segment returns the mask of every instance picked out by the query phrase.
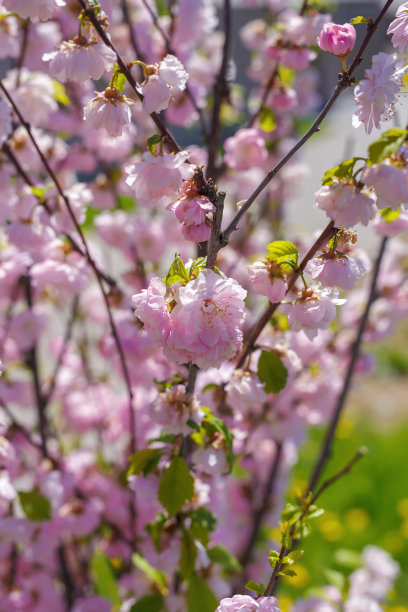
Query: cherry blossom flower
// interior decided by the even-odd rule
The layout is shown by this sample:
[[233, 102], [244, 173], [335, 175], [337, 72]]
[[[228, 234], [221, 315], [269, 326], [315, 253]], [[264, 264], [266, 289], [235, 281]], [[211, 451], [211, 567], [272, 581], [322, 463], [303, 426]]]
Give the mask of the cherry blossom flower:
[[218, 366], [225, 360], [233, 358], [242, 345], [242, 333], [240, 328], [245, 318], [245, 308], [244, 299], [247, 293], [235, 280], [222, 277], [211, 270], [207, 269], [201, 272], [196, 279], [190, 282], [185, 287], [180, 287], [176, 296], [176, 305], [171, 313], [171, 329], [164, 350], [166, 357], [179, 363], [187, 363], [191, 361], [199, 367], [204, 369]]
[[372, 67], [366, 70], [364, 74], [365, 78], [359, 82], [354, 91], [355, 100], [359, 108], [354, 114], [352, 120], [353, 127], [358, 127], [363, 124], [367, 133], [370, 134], [373, 127], [380, 128], [381, 122], [391, 117], [394, 113], [395, 104], [397, 100], [396, 95], [400, 88], [403, 76], [408, 69], [408, 67], [401, 66], [401, 63], [397, 61], [397, 54], [390, 55], [382, 52], [372, 57]]
[[144, 325], [151, 339], [159, 344], [165, 342], [170, 331], [170, 316], [167, 304], [165, 300], [166, 291], [166, 287], [159, 277], [155, 277], [150, 282], [149, 287], [138, 294], [132, 297], [132, 301], [136, 308], [134, 314]]
[[159, 393], [157, 397], [150, 406], [149, 414], [154, 421], [159, 424], [165, 429], [166, 433], [188, 435], [193, 430], [186, 422], [190, 419], [196, 422], [200, 420], [204, 413], [201, 411], [199, 403], [195, 397], [190, 397], [186, 392], [185, 384], [175, 385], [163, 392]]
[[395, 19], [390, 25], [387, 30], [387, 34], [392, 34], [391, 43], [392, 41], [393, 46], [398, 48], [401, 53], [408, 47], [408, 3], [402, 3], [397, 10]]
[[280, 265], [266, 259], [265, 260], [256, 262], [247, 267], [253, 289], [255, 293], [266, 296], [271, 303], [278, 303], [282, 301], [286, 294], [288, 287], [287, 283], [282, 273]]
[[63, 82], [68, 81], [75, 81], [82, 82], [90, 78], [97, 79], [101, 78], [107, 68], [116, 58], [115, 53], [103, 43], [97, 43], [92, 40], [88, 41], [84, 36], [78, 35], [72, 40], [62, 42], [56, 51], [44, 54], [42, 58], [44, 62], [50, 62], [50, 74]]
[[128, 167], [127, 171], [128, 175], [126, 182], [137, 194], [139, 199], [143, 200], [149, 203], [153, 202], [157, 204], [167, 204], [173, 195], [178, 192], [182, 185], [183, 179], [191, 178], [194, 173], [194, 167], [185, 163], [188, 158], [188, 151], [183, 151], [174, 155], [154, 155], [150, 152], [143, 153], [142, 161]]
[[144, 98], [142, 104], [144, 111], [150, 114], [156, 112], [166, 109], [172, 96], [175, 92], [184, 90], [189, 76], [180, 61], [173, 55], [168, 54], [160, 63], [153, 66], [148, 66], [144, 69], [148, 77], [141, 87]]
[[32, 18], [42, 20], [46, 20], [52, 17], [55, 7], [56, 6], [65, 6], [66, 2], [63, 0], [2, 0], [2, 2], [9, 11], [17, 13], [21, 18]]
[[120, 93], [115, 87], [108, 87], [103, 93], [97, 93], [96, 97], [91, 100], [84, 109], [84, 118], [90, 125], [96, 129], [104, 128], [110, 136], [120, 136], [124, 130], [128, 130], [131, 122], [131, 116], [130, 107], [134, 102]]
[[327, 329], [336, 316], [336, 305], [341, 305], [345, 303], [346, 299], [338, 299], [338, 293], [336, 289], [332, 291], [326, 288], [320, 289], [314, 286], [299, 292], [299, 296], [290, 307], [288, 311], [288, 319], [292, 330], [297, 331], [303, 330], [309, 338], [313, 338], [317, 335], [317, 331], [321, 329]]
[[305, 268], [305, 272], [311, 275], [313, 279], [318, 281], [325, 286], [332, 287], [336, 286], [346, 290], [350, 290], [354, 288], [357, 281], [368, 271], [363, 261], [344, 255], [332, 251], [328, 251], [310, 260]]
[[328, 217], [332, 219], [337, 227], [341, 227], [348, 228], [360, 223], [367, 226], [370, 220], [374, 218], [376, 209], [374, 197], [370, 194], [356, 188], [352, 182], [348, 180], [323, 186], [315, 193], [315, 207], [325, 211]]
[[245, 128], [240, 130], [232, 137], [226, 139], [224, 143], [225, 153], [225, 162], [231, 169], [240, 170], [245, 170], [255, 166], [261, 165], [267, 160], [268, 156], [264, 141], [258, 130], [250, 128], [250, 129]]
[[353, 25], [347, 23], [340, 25], [333, 23], [326, 23], [317, 39], [318, 45], [322, 50], [333, 54], [341, 58], [347, 57], [354, 47], [356, 39], [356, 31]]
[[371, 165], [365, 168], [361, 176], [361, 182], [369, 187], [373, 187], [376, 195], [376, 202], [377, 208], [381, 209], [389, 207], [397, 211], [400, 205], [408, 205], [408, 171], [385, 161], [384, 163]]
[[18, 72], [14, 69], [9, 71], [5, 79], [5, 86], [13, 91], [13, 98], [19, 110], [30, 123], [35, 126], [43, 126], [51, 114], [58, 110], [58, 105], [55, 99], [55, 91], [53, 79], [44, 73], [36, 72], [31, 72], [27, 68], [23, 68], [19, 73], [19, 86], [15, 87]]
[[261, 597], [256, 600], [247, 595], [235, 595], [231, 598], [222, 599], [215, 612], [280, 612], [277, 606], [278, 603], [275, 597]]
[[187, 180], [182, 187], [182, 197], [174, 203], [167, 206], [167, 209], [174, 212], [178, 220], [182, 225], [182, 233], [186, 239], [195, 242], [207, 241], [211, 236], [212, 223], [207, 215], [216, 211], [215, 206], [207, 197], [199, 194], [194, 184], [191, 180]]

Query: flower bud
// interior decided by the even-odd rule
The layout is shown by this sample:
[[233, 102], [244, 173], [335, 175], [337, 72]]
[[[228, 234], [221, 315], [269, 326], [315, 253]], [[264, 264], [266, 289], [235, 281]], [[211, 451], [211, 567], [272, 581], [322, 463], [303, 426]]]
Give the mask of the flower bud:
[[332, 23], [328, 23], [323, 26], [323, 28], [317, 40], [318, 44], [321, 49], [341, 58], [347, 57], [354, 47], [356, 39], [356, 30], [351, 24], [347, 23], [340, 25]]

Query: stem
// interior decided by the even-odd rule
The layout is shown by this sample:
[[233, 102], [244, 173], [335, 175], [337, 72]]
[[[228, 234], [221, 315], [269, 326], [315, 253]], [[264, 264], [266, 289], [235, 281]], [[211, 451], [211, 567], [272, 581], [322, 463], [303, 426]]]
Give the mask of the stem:
[[355, 367], [359, 356], [359, 352], [371, 308], [376, 298], [376, 287], [381, 264], [385, 251], [387, 239], [385, 236], [382, 240], [375, 264], [367, 303], [363, 314], [361, 318], [357, 334], [351, 349], [350, 361], [346, 372], [342, 390], [335, 410], [330, 422], [321, 450], [309, 482], [308, 488], [309, 492], [314, 490], [326, 463], [329, 457], [337, 426], [340, 416], [344, 408], [351, 384]]
[[268, 80], [265, 85], [261, 101], [258, 108], [254, 114], [252, 115], [247, 123], [247, 128], [251, 128], [260, 115], [262, 109], [265, 105], [269, 94], [274, 84], [275, 80], [278, 75], [278, 65], [273, 70]]
[[[317, 500], [320, 496], [328, 487], [336, 482], [343, 476], [347, 474], [352, 468], [367, 452], [365, 448], [361, 448], [345, 466], [326, 481], [323, 484], [313, 496], [310, 496], [301, 515], [292, 525], [289, 531], [289, 537], [293, 538], [297, 527], [305, 518], [310, 508]], [[278, 560], [274, 568], [267, 586], [263, 594], [266, 597], [271, 595], [276, 582], [282, 567], [282, 562], [284, 557], [291, 550], [282, 545], [280, 551]], [[305, 501], [306, 497], [303, 498]]]
[[230, 0], [224, 0], [224, 25], [225, 34], [221, 66], [214, 85], [212, 115], [210, 133], [208, 144], [208, 157], [207, 170], [206, 174], [207, 178], [214, 178], [216, 170], [215, 165], [217, 149], [219, 144], [221, 133], [220, 111], [222, 102], [229, 92], [227, 80], [227, 72], [230, 53], [232, 24]]
[[28, 37], [30, 25], [30, 20], [27, 19], [22, 22], [22, 42], [19, 56], [16, 63], [17, 76], [16, 79], [16, 87], [18, 87], [20, 83], [21, 72], [24, 62], [25, 56], [27, 51]]
[[324, 107], [315, 120], [311, 127], [298, 141], [292, 148], [276, 165], [267, 175], [245, 202], [227, 227], [220, 236], [220, 240], [221, 246], [225, 246], [232, 232], [238, 229], [238, 223], [256, 199], [268, 185], [281, 169], [293, 156], [315, 133], [319, 131], [319, 127], [334, 104], [337, 99], [344, 90], [353, 84], [352, 75], [362, 59], [362, 55], [383, 17], [394, 0], [388, 0], [375, 21], [367, 26], [367, 33], [347, 71], [339, 74], [338, 82], [334, 89], [332, 94]]

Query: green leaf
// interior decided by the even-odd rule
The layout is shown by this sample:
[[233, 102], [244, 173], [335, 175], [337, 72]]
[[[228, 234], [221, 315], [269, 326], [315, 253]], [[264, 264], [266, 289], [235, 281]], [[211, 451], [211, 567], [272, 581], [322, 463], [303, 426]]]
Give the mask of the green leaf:
[[160, 142], [162, 138], [162, 134], [155, 134], [148, 138], [147, 142], [148, 150], [155, 156], [156, 154], [157, 146], [159, 142]]
[[269, 133], [275, 130], [277, 123], [273, 111], [269, 108], [262, 106], [259, 116], [259, 124], [262, 130]]
[[110, 87], [112, 87], [116, 88], [119, 92], [120, 93], [122, 93], [125, 87], [127, 81], [126, 77], [118, 66], [114, 64], [115, 70], [111, 79], [110, 83]]
[[238, 572], [242, 571], [242, 567], [238, 559], [223, 546], [221, 545], [216, 545], [207, 551], [208, 556], [211, 561], [220, 565], [227, 570], [231, 572]]
[[189, 276], [190, 277], [194, 276], [192, 277], [196, 278], [201, 270], [205, 268], [206, 267], [207, 259], [206, 257], [199, 257], [194, 260], [191, 265], [188, 272]]
[[253, 580], [250, 580], [250, 581], [246, 583], [245, 588], [256, 593], [261, 596], [264, 592], [266, 587], [263, 583], [257, 583]]
[[362, 16], [358, 16], [350, 20], [349, 24], [355, 25], [363, 23], [372, 23], [372, 18], [367, 18]]
[[400, 207], [398, 207], [398, 210], [394, 210], [389, 207], [386, 208], [381, 210], [380, 213], [385, 222], [389, 223], [394, 221], [399, 217], [400, 213]]
[[297, 576], [297, 573], [292, 569], [285, 569], [281, 571], [280, 570], [279, 575], [285, 575], [291, 577]]
[[206, 508], [202, 507], [197, 510], [192, 510], [189, 514], [191, 521], [190, 531], [195, 539], [201, 542], [205, 546], [207, 546], [210, 538], [208, 534], [216, 529], [216, 519], [212, 512]]
[[283, 533], [281, 539], [282, 547], [283, 545], [286, 549], [290, 549], [292, 548], [293, 540], [291, 536], [287, 533]]
[[191, 574], [194, 570], [197, 556], [197, 548], [191, 531], [183, 530], [182, 537], [181, 547], [180, 566], [180, 570], [182, 578], [185, 579], [189, 578]]
[[345, 576], [340, 572], [328, 568], [324, 570], [327, 581], [332, 585], [338, 588], [341, 592], [345, 591], [347, 585], [347, 581]]
[[157, 8], [158, 16], [171, 16], [169, 9], [165, 0], [155, 0], [156, 8]]
[[137, 553], [133, 553], [132, 560], [135, 566], [142, 571], [147, 578], [155, 585], [161, 594], [165, 596], [168, 592], [167, 580], [167, 576], [165, 572], [157, 569], [150, 565], [150, 564], [141, 554]]
[[50, 501], [36, 490], [26, 492], [22, 491], [17, 494], [22, 508], [27, 518], [34, 522], [39, 522], [49, 520], [51, 519], [51, 506]]
[[[202, 426], [206, 432], [206, 433], [210, 435], [215, 432], [222, 434], [227, 446], [227, 459], [229, 466], [229, 471], [231, 471], [233, 466], [233, 435], [222, 419], [214, 416], [210, 409], [206, 407], [202, 407], [202, 408], [206, 415], [202, 422]], [[200, 435], [198, 434], [192, 434], [195, 435]]]
[[200, 577], [194, 572], [193, 572], [188, 581], [187, 596], [187, 612], [214, 612], [218, 605], [218, 600], [213, 592], [209, 587], [206, 580]]
[[164, 472], [159, 485], [158, 496], [160, 502], [168, 512], [170, 516], [176, 515], [183, 507], [186, 502], [192, 499], [194, 492], [194, 480], [185, 461], [182, 457], [177, 456], [173, 457], [169, 466]]
[[322, 185], [330, 185], [335, 182], [333, 178], [334, 177], [341, 179], [349, 178], [353, 176], [354, 167], [357, 161], [363, 159], [360, 157], [353, 157], [344, 161], [340, 164], [326, 171], [322, 179]]
[[70, 105], [70, 101], [66, 93], [65, 87], [59, 82], [53, 79], [52, 81], [52, 85], [54, 92], [54, 97], [56, 101], [60, 104], [65, 106], [69, 106]]
[[303, 556], [304, 552], [303, 550], [293, 550], [295, 551], [291, 551], [287, 556], [288, 561], [285, 562], [288, 562], [290, 564], [294, 564], [298, 562], [302, 556]]
[[174, 261], [170, 267], [169, 271], [166, 278], [162, 280], [164, 280], [167, 286], [171, 286], [173, 284], [177, 282], [183, 282], [181, 283], [186, 284], [190, 281], [190, 277], [180, 256], [176, 253]]
[[261, 382], [265, 382], [265, 389], [266, 393], [278, 393], [285, 387], [288, 376], [287, 370], [280, 357], [275, 353], [271, 351], [262, 351], [258, 364], [258, 376]]
[[49, 190], [54, 186], [54, 183], [49, 183], [43, 187], [38, 187], [30, 186], [29, 188], [34, 196], [40, 199], [42, 199], [44, 195], [46, 195]]
[[283, 268], [285, 268], [289, 270], [297, 266], [298, 256], [298, 250], [295, 245], [288, 241], [274, 241], [267, 246], [267, 250], [269, 251], [267, 258], [272, 261], [281, 264]]
[[136, 203], [134, 198], [130, 196], [121, 194], [117, 196], [117, 207], [123, 210], [128, 212], [130, 211], [134, 211], [136, 207]]
[[408, 130], [394, 128], [386, 132], [376, 141], [369, 146], [369, 160], [371, 164], [379, 163], [380, 162], [391, 155], [396, 153], [407, 138], [408, 134]]
[[141, 473], [145, 476], [156, 468], [159, 461], [161, 457], [164, 453], [162, 449], [142, 449], [131, 455], [130, 460], [130, 466], [128, 470], [127, 475], [136, 475]]
[[164, 601], [162, 595], [150, 594], [152, 595], [147, 595], [138, 600], [130, 609], [130, 612], [160, 612], [162, 609]]
[[90, 571], [94, 585], [95, 591], [97, 594], [107, 598], [114, 604], [120, 604], [119, 590], [117, 580], [111, 565], [108, 559], [102, 551], [96, 550], [89, 562]]
[[361, 558], [359, 553], [353, 550], [345, 549], [337, 549], [334, 554], [334, 559], [337, 564], [345, 567], [349, 569], [356, 569], [362, 566]]
[[297, 505], [291, 503], [287, 503], [286, 506], [282, 512], [281, 517], [283, 521], [291, 523], [295, 520], [296, 520], [301, 516], [302, 512], [301, 508]]
[[308, 510], [306, 514], [306, 518], [311, 519], [316, 518], [324, 514], [325, 510], [314, 505], [311, 505]]

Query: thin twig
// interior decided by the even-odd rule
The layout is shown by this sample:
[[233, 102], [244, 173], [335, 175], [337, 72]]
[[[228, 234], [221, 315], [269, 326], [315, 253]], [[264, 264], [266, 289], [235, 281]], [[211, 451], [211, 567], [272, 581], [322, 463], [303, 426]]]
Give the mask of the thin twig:
[[335, 410], [329, 424], [320, 453], [310, 479], [308, 487], [309, 491], [314, 490], [326, 463], [330, 455], [330, 451], [339, 419], [342, 413], [349, 392], [363, 337], [369, 316], [371, 308], [377, 296], [377, 283], [381, 265], [384, 255], [387, 242], [387, 237], [382, 239], [374, 268], [367, 302], [359, 324], [357, 335], [351, 348], [350, 358], [343, 385]]
[[383, 8], [374, 22], [367, 25], [367, 33], [352, 61], [347, 71], [339, 74], [338, 82], [334, 89], [332, 94], [322, 110], [319, 114], [310, 128], [298, 141], [292, 148], [276, 165], [267, 175], [245, 202], [224, 231], [220, 234], [220, 245], [225, 247], [232, 232], [238, 229], [238, 223], [256, 199], [269, 184], [282, 168], [293, 156], [314, 134], [318, 132], [321, 124], [339, 96], [346, 89], [354, 83], [353, 74], [362, 59], [362, 55], [382, 19], [394, 0], [387, 0]]
[[272, 70], [271, 74], [264, 87], [263, 94], [261, 100], [257, 109], [249, 119], [246, 125], [247, 128], [251, 128], [255, 122], [258, 118], [263, 108], [266, 104], [268, 96], [273, 86], [278, 75], [278, 65]]
[[229, 0], [224, 0], [224, 31], [225, 33], [221, 65], [214, 84], [213, 104], [210, 133], [208, 144], [208, 158], [206, 174], [207, 178], [215, 178], [215, 170], [216, 156], [221, 134], [221, 117], [220, 119], [221, 104], [229, 92], [229, 88], [227, 80], [227, 73], [230, 53], [232, 30], [231, 5]]
[[[301, 514], [297, 520], [292, 524], [288, 534], [289, 538], [293, 538], [299, 524], [305, 519], [310, 508], [317, 500], [324, 491], [331, 485], [338, 481], [342, 476], [346, 475], [359, 460], [366, 455], [366, 448], [361, 448], [345, 466], [326, 481], [323, 484], [313, 496], [304, 497], [304, 501], [307, 501]], [[280, 551], [279, 556], [269, 581], [263, 594], [263, 596], [270, 596], [277, 580], [283, 564], [283, 557], [291, 551], [282, 544]]]
[[21, 71], [23, 67], [26, 54], [27, 50], [29, 30], [30, 26], [30, 21], [31, 20], [27, 19], [23, 21], [21, 28], [22, 28], [22, 41], [19, 56], [16, 63], [16, 72], [17, 70], [16, 79], [16, 87], [18, 87], [20, 83]]
[[137, 58], [143, 62], [145, 62], [145, 58], [144, 55], [139, 47], [132, 25], [127, 0], [121, 0], [121, 6], [124, 20], [128, 27], [130, 41]]

